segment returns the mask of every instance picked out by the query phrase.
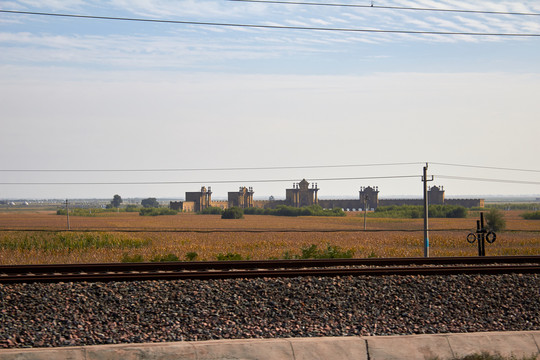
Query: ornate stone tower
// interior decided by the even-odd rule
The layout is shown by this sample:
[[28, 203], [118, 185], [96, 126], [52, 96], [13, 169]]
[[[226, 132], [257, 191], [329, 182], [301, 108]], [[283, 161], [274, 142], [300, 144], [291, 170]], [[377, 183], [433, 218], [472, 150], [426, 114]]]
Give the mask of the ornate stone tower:
[[228, 207], [236, 206], [242, 208], [246, 208], [253, 207], [253, 196], [254, 192], [252, 187], [247, 188], [245, 187], [240, 187], [238, 192], [228, 192]]
[[200, 192], [186, 192], [186, 202], [190, 201], [195, 202], [194, 211], [201, 211], [211, 206], [212, 202], [211, 197], [212, 192], [211, 187], [205, 188], [207, 187], [202, 186]]
[[367, 206], [368, 209], [376, 209], [379, 203], [378, 196], [379, 191], [377, 186], [373, 187], [369, 186], [367, 187], [362, 187], [360, 188], [359, 197], [361, 204], [362, 208], [363, 207]]
[[428, 200], [429, 204], [439, 205], [443, 205], [445, 201], [445, 194], [444, 196], [445, 191], [444, 191], [443, 187], [441, 187], [433, 186], [429, 188], [428, 193]]
[[312, 184], [311, 188], [308, 186], [311, 184], [304, 179], [299, 183], [294, 183], [292, 189], [286, 189], [286, 205], [296, 207], [300, 207], [314, 205], [318, 204], [318, 189], [317, 184]]

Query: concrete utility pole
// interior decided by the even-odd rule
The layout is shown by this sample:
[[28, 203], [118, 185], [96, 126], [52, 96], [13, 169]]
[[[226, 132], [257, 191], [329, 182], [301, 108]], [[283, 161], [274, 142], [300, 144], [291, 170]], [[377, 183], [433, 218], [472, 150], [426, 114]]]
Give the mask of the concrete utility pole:
[[67, 229], [70, 230], [69, 212], [68, 201], [68, 199], [66, 199], [65, 203], [66, 207], [67, 221]]
[[423, 169], [423, 185], [424, 207], [424, 257], [429, 257], [429, 247], [428, 224], [428, 190], [427, 183], [428, 181], [433, 181], [433, 177], [429, 180], [427, 179], [427, 175], [428, 163], [426, 165]]
[[364, 195], [364, 231], [365, 231], [367, 226], [366, 225], [367, 206], [368, 201], [369, 199], [367, 195]]

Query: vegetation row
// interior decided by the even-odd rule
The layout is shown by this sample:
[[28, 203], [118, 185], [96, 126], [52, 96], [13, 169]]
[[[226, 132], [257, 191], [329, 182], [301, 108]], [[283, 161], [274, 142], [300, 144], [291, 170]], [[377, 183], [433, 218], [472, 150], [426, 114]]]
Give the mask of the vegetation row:
[[331, 210], [324, 209], [320, 206], [316, 205], [307, 206], [298, 208], [284, 205], [280, 205], [273, 209], [267, 208], [266, 209], [253, 207], [244, 209], [241, 209], [237, 207], [233, 207], [224, 210], [217, 207], [210, 207], [198, 212], [201, 214], [215, 214], [222, 215], [223, 218], [242, 218], [239, 214], [241, 212], [248, 215], [260, 215], [283, 216], [295, 217], [302, 216], [346, 216], [345, 212], [340, 208], [335, 208]]
[[528, 212], [521, 214], [522, 217], [527, 220], [540, 220], [540, 211], [535, 211], [533, 212]]
[[150, 240], [134, 239], [123, 234], [119, 234], [100, 232], [77, 233], [73, 232], [60, 232], [52, 234], [48, 233], [31, 233], [21, 236], [18, 234], [5, 234], [0, 237], [0, 249], [5, 250], [13, 250], [26, 251], [31, 250], [50, 251], [65, 250], [69, 251], [95, 249], [110, 249], [117, 248], [124, 249], [141, 248], [150, 244]]
[[[368, 216], [374, 217], [389, 218], [408, 218], [412, 219], [419, 218], [423, 218], [424, 214], [423, 206], [419, 205], [392, 205], [390, 206], [380, 206], [372, 213]], [[462, 206], [452, 205], [429, 205], [428, 209], [430, 218], [467, 218], [468, 212], [466, 208]]]
[[[287, 260], [294, 259], [327, 259], [348, 258], [352, 258], [354, 254], [353, 249], [343, 250], [338, 246], [327, 245], [326, 248], [320, 249], [315, 245], [313, 244], [306, 247], [302, 247], [299, 254], [294, 254], [288, 251], [287, 251], [279, 258], [274, 258], [271, 260], [283, 259]], [[146, 259], [140, 254], [128, 255], [130, 254], [125, 253], [120, 261], [125, 262], [142, 262], [146, 261], [153, 262], [180, 261], [180, 259], [177, 255], [170, 253], [163, 255], [155, 255], [148, 259]], [[240, 253], [229, 252], [227, 253], [220, 253], [215, 256], [218, 261], [231, 261], [250, 260], [249, 256], [244, 258]], [[195, 252], [187, 252], [184, 259], [188, 261], [193, 261], [198, 260], [198, 254]], [[376, 257], [373, 253], [368, 256], [371, 257]]]

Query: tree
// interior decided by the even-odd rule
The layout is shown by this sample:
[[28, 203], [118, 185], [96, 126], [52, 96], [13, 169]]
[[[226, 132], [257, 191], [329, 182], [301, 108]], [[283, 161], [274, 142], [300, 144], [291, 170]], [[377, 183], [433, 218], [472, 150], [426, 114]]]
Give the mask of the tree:
[[115, 194], [112, 201], [111, 199], [111, 206], [115, 208], [119, 208], [121, 203], [123, 202], [123, 201], [120, 195], [116, 194], [116, 196]]
[[148, 199], [144, 199], [141, 201], [141, 205], [145, 208], [157, 208], [160, 206], [159, 203], [156, 199], [157, 198], [146, 198]]
[[493, 231], [498, 231], [503, 230], [506, 226], [506, 221], [505, 221], [503, 212], [495, 208], [491, 208], [489, 212], [486, 215], [486, 220], [488, 228]]

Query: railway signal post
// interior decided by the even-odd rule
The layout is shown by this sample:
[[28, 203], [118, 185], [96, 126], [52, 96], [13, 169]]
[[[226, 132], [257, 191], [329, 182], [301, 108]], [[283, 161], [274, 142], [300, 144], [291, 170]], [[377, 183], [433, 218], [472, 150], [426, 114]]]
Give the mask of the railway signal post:
[[485, 242], [491, 243], [495, 242], [496, 238], [496, 233], [492, 231], [487, 230], [484, 224], [484, 214], [482, 211], [480, 214], [480, 220], [477, 220], [477, 229], [475, 233], [469, 233], [467, 237], [467, 241], [471, 244], [478, 240], [478, 256], [485, 256]]

